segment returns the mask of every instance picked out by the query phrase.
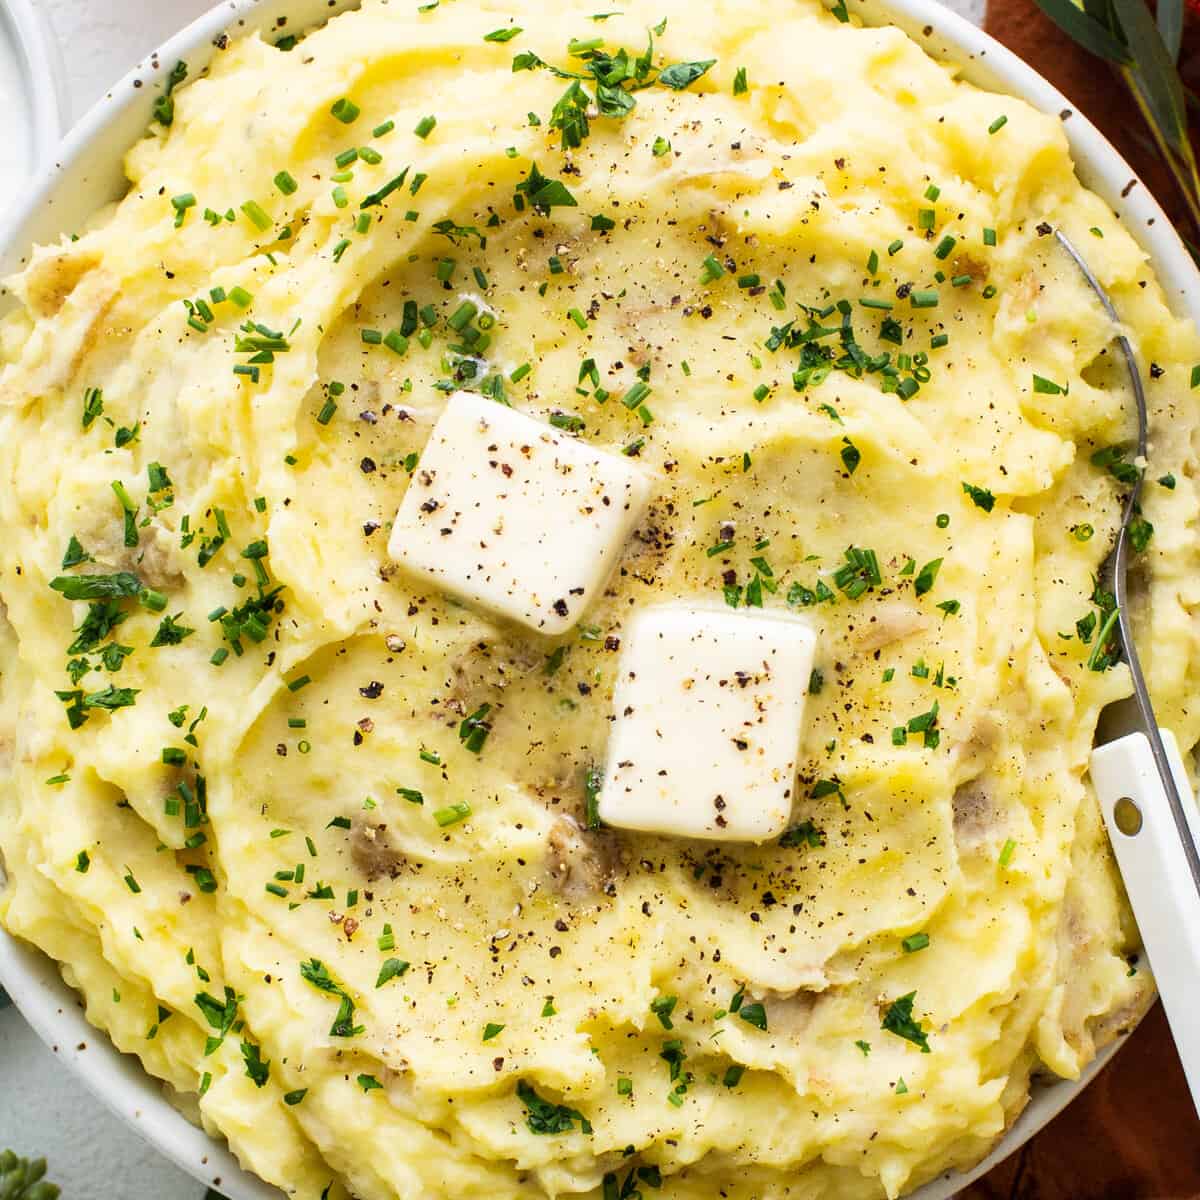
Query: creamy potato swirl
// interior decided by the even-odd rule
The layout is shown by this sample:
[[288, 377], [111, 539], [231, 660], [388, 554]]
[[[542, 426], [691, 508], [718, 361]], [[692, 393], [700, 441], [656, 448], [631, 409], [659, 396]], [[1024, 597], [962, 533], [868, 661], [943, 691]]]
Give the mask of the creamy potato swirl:
[[[1153, 994], [1085, 772], [1099, 708], [1130, 689], [1125, 669], [1108, 665], [1107, 604], [1093, 592], [1131, 472], [1129, 397], [1099, 306], [1048, 233], [1059, 224], [1085, 252], [1127, 322], [1148, 378], [1154, 438], [1140, 536], [1142, 648], [1160, 714], [1188, 748], [1198, 742], [1196, 408], [1189, 386], [1198, 336], [1170, 311], [1135, 239], [1074, 174], [1060, 119], [966, 85], [895, 28], [862, 28], [805, 0], [776, 5], [635, 0], [602, 21], [590, 2], [456, 0], [436, 7], [369, 1], [298, 40], [234, 35], [200, 76], [181, 85], [128, 157], [129, 193], [74, 238], [37, 249], [11, 287], [20, 304], [3, 325], [0, 389], [3, 791], [4, 926], [57, 958], [94, 1021], [261, 1176], [298, 1197], [892, 1197], [984, 1155], [1024, 1106], [1035, 1071], [1074, 1077]], [[700, 843], [587, 829], [589, 774], [603, 761], [622, 626], [638, 607], [673, 598], [803, 612], [820, 632], [791, 831], [763, 847]], [[448, 391], [465, 386], [638, 460], [655, 474], [654, 497], [601, 601], [558, 640], [519, 631], [414, 582], [386, 558], [388, 527]]]

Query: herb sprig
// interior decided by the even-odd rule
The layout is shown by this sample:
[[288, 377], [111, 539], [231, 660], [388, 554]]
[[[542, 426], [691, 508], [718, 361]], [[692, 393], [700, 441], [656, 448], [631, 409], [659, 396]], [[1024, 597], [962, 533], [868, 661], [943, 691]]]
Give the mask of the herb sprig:
[[[1078, 6], [1071, 0], [1036, 0], [1040, 8], [1080, 47], [1111, 64], [1126, 86], [1152, 136], [1158, 152], [1171, 171], [1192, 222], [1192, 242], [1200, 241], [1200, 172], [1188, 132], [1188, 95], [1177, 68], [1183, 30], [1183, 0], [1157, 0], [1153, 17], [1143, 0], [1085, 0]], [[1194, 244], [1188, 244], [1195, 258], [1200, 254]]]

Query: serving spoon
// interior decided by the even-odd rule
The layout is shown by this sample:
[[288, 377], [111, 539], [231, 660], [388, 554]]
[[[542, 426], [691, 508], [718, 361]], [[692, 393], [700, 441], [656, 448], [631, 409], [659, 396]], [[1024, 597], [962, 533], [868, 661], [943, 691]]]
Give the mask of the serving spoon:
[[1137, 415], [1137, 475], [1126, 498], [1116, 542], [1101, 568], [1101, 581], [1114, 597], [1120, 656], [1129, 669], [1134, 693], [1102, 710], [1089, 770], [1109, 836], [1195, 1104], [1200, 1113], [1200, 899], [1200, 817], [1175, 737], [1157, 722], [1135, 644], [1128, 594], [1128, 574], [1132, 521], [1139, 510], [1148, 444], [1148, 413], [1142, 379], [1135, 355], [1110, 298], [1076, 247], [1060, 229], [1055, 231], [1056, 240], [1079, 268], [1113, 325], [1114, 337], [1128, 369]]

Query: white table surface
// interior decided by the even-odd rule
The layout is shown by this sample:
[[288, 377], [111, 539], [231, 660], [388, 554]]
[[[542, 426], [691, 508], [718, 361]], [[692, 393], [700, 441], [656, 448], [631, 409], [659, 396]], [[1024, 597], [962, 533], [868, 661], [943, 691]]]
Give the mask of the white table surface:
[[[0, 1010], [0, 1149], [10, 1146], [20, 1153], [45, 1155], [51, 1162], [50, 1176], [62, 1186], [64, 1200], [203, 1200], [205, 1189], [172, 1166], [97, 1103], [28, 1029], [13, 1008]], [[76, 121], [112, 82], [170, 35], [210, 7], [211, 0], [34, 0], [49, 22], [61, 48], [68, 121]], [[979, 23], [986, 0], [947, 0], [949, 6]]]

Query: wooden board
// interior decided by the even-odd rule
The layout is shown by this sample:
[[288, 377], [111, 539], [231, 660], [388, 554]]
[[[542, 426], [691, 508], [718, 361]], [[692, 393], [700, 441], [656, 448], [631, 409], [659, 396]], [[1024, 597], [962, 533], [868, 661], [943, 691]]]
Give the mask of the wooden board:
[[1160, 1004], [1155, 1006], [1119, 1053], [1083, 1094], [1028, 1144], [982, 1180], [961, 1193], [958, 1200], [1200, 1200], [1200, 1127]]

